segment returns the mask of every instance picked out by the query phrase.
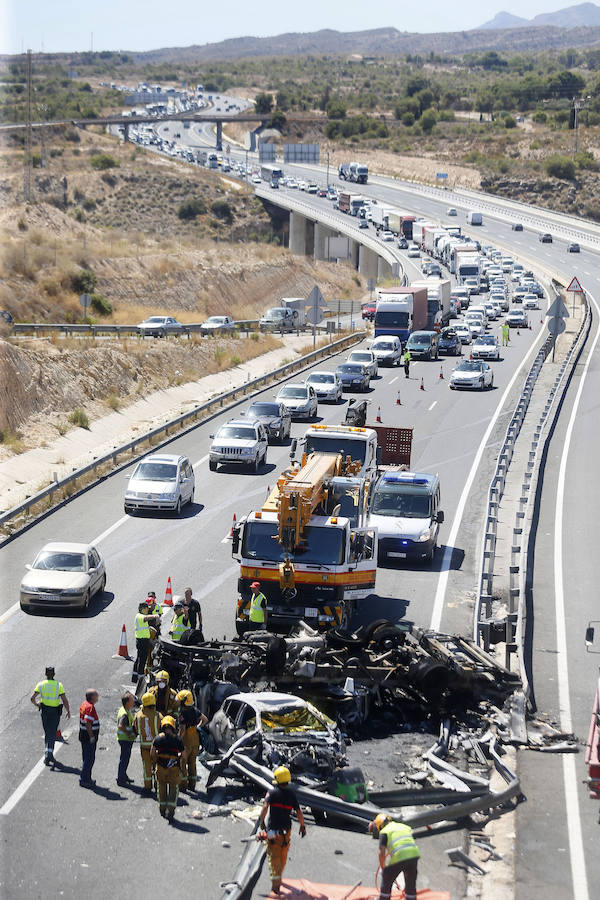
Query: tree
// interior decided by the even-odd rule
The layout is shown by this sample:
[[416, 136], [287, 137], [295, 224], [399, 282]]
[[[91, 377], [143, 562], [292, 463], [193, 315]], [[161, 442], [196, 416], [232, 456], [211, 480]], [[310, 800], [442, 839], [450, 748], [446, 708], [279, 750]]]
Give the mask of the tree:
[[258, 94], [255, 99], [255, 112], [260, 115], [270, 114], [273, 106], [273, 97], [271, 94], [262, 92]]
[[428, 79], [421, 75], [415, 73], [406, 83], [405, 89], [408, 97], [412, 96], [420, 91], [426, 89], [429, 85]]
[[284, 114], [281, 110], [276, 110], [272, 116], [269, 125], [270, 128], [276, 129], [280, 131], [284, 128], [287, 122], [286, 116]]
[[431, 109], [426, 109], [423, 113], [420, 119], [419, 118], [419, 123], [424, 133], [430, 133], [433, 129], [437, 121], [437, 117], [435, 111]]
[[345, 118], [347, 109], [346, 104], [339, 98], [333, 98], [328, 101], [326, 108], [326, 112], [329, 119], [341, 119]]
[[575, 176], [575, 163], [568, 157], [557, 154], [548, 158], [545, 165], [547, 174], [553, 177], [568, 180], [573, 180]]

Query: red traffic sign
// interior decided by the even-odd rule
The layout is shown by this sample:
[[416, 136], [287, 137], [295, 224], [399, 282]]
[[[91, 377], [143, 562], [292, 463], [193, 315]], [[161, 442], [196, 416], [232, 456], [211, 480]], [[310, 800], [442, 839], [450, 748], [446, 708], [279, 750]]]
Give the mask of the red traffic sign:
[[568, 287], [567, 288], [567, 292], [579, 293], [583, 293], [584, 291], [577, 277], [573, 277]]

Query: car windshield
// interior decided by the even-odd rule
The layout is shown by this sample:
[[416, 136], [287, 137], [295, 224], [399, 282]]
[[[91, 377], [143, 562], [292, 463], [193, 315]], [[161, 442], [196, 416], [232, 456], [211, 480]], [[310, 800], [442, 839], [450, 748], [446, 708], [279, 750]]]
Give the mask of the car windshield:
[[495, 345], [495, 338], [491, 335], [484, 335], [477, 338], [476, 344]]
[[249, 416], [253, 415], [258, 416], [280, 416], [280, 411], [279, 404], [275, 403], [260, 402], [258, 403], [253, 403], [249, 408], [247, 414]]
[[363, 369], [362, 365], [358, 364], [342, 364], [337, 367], [337, 371], [343, 374], [353, 374], [360, 375], [363, 373]]
[[221, 324], [225, 323], [226, 319], [224, 317], [214, 316], [208, 318], [207, 322], [213, 324]]
[[41, 551], [36, 558], [33, 565], [33, 569], [44, 570], [50, 570], [74, 572], [86, 572], [86, 558], [84, 554], [73, 552], [49, 551]]
[[285, 312], [283, 309], [273, 309], [268, 311], [265, 318], [270, 319], [279, 318], [284, 316]]
[[341, 454], [344, 459], [348, 456], [354, 461], [358, 461], [362, 464], [365, 460], [366, 448], [366, 443], [361, 440], [352, 440], [341, 436], [334, 441], [330, 438], [321, 437], [317, 435], [308, 434], [306, 437], [306, 451], [307, 455], [314, 452]]
[[296, 387], [292, 386], [288, 386], [281, 389], [279, 393], [280, 396], [285, 398], [300, 399], [306, 399], [308, 395], [307, 389], [303, 387], [299, 386]]
[[[308, 526], [304, 529], [302, 544], [293, 551], [293, 559], [316, 565], [341, 565], [344, 561], [344, 531], [338, 527]], [[242, 557], [264, 561], [282, 562], [289, 553], [278, 541], [278, 524], [274, 522], [256, 521], [248, 521], [245, 526], [242, 544]]]
[[463, 360], [458, 366], [456, 370], [466, 372], [479, 372], [482, 368], [481, 364], [475, 361], [467, 360]]
[[393, 343], [387, 342], [385, 343], [380, 343], [374, 346], [374, 349], [378, 350], [391, 351], [395, 348], [394, 347]]
[[229, 438], [256, 441], [256, 434], [255, 429], [241, 426], [227, 426], [227, 425], [218, 430], [217, 439], [220, 440], [225, 438]]
[[382, 310], [378, 308], [376, 311], [376, 316], [375, 323], [377, 327], [395, 327], [406, 328], [409, 323], [409, 314], [405, 311], [396, 310], [392, 311], [388, 310]]
[[164, 482], [176, 480], [177, 476], [177, 467], [175, 464], [163, 462], [151, 462], [149, 461], [140, 463], [132, 475], [132, 479], [138, 480]]
[[441, 338], [447, 340], [452, 340], [456, 337], [456, 333], [454, 330], [450, 329], [444, 329], [441, 333]]
[[366, 362], [370, 363], [372, 361], [371, 354], [367, 352], [362, 352], [353, 352], [351, 355], [351, 360], [358, 362]]
[[[328, 731], [325, 723], [319, 720], [309, 708], [299, 708], [295, 706], [287, 708], [280, 708], [274, 711], [262, 711], [261, 716], [262, 732], [269, 733], [277, 729], [283, 729], [285, 733], [300, 733], [310, 731]], [[250, 726], [252, 719], [247, 722]]]
[[377, 515], [421, 519], [431, 517], [431, 495], [420, 486], [385, 483], [374, 492], [371, 509], [372, 513]]
[[162, 323], [166, 321], [165, 317], [161, 317], [155, 316], [154, 317], [150, 317], [144, 321], [143, 325], [144, 324], [157, 324]]
[[333, 374], [321, 373], [315, 373], [311, 375], [307, 378], [308, 382], [321, 384], [332, 383], [336, 380]]
[[428, 336], [414, 336], [414, 335], [410, 337], [407, 345], [409, 348], [414, 347], [423, 347], [428, 346], [432, 342]]

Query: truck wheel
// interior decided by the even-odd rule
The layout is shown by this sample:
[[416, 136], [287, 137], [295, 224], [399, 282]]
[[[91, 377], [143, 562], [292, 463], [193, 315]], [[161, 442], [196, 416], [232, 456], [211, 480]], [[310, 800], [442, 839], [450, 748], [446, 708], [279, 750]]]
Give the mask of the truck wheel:
[[242, 621], [236, 620], [235, 624], [237, 636], [242, 637], [248, 630], [248, 626], [246, 622]]

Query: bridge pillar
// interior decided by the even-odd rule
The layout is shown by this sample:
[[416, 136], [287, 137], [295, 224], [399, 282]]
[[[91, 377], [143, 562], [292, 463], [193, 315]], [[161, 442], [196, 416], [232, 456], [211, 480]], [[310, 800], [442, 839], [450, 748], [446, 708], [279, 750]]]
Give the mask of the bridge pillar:
[[123, 131], [124, 137], [124, 142], [128, 142], [129, 140], [129, 124], [125, 123], [124, 128], [124, 133]]
[[217, 120], [216, 127], [216, 151], [222, 151], [222, 122]]
[[306, 255], [307, 229], [307, 219], [301, 214], [291, 211], [290, 216], [289, 241], [289, 248], [292, 253], [296, 255]]
[[392, 267], [390, 263], [386, 261], [383, 257], [378, 257], [378, 267], [377, 276], [378, 280], [383, 279], [388, 279], [392, 277]]
[[360, 274], [367, 278], [377, 278], [378, 274], [378, 257], [377, 253], [361, 244], [359, 247], [358, 264], [358, 270]]
[[329, 243], [328, 239], [336, 234], [336, 232], [324, 225], [318, 222], [316, 222], [314, 226], [314, 260], [324, 260], [329, 258], [328, 247]]
[[353, 267], [358, 270], [359, 262], [359, 252], [360, 246], [358, 242], [352, 239], [349, 239], [349, 258]]

